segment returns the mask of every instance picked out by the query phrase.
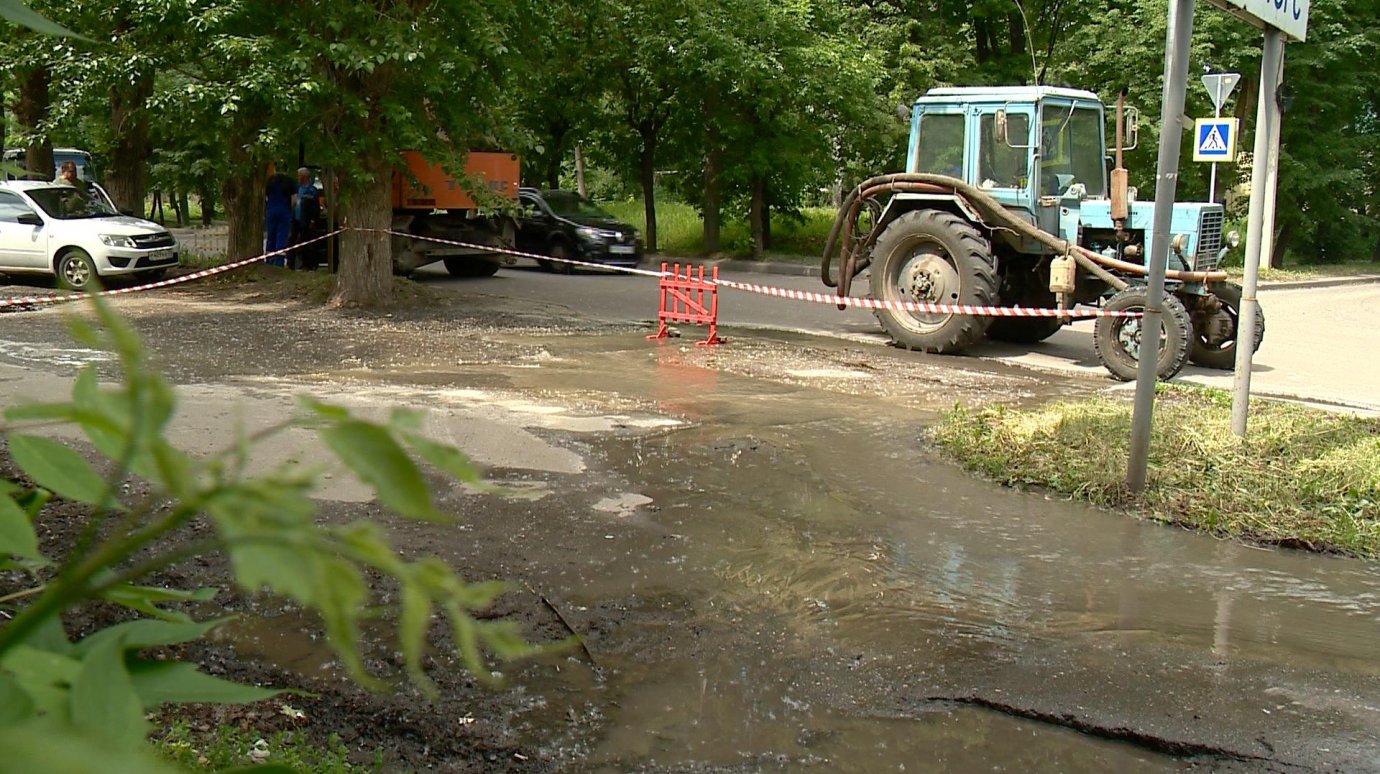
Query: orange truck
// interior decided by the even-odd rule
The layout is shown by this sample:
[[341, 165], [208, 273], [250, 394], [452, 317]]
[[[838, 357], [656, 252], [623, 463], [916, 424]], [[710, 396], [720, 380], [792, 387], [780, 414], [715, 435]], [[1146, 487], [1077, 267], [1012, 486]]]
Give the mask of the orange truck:
[[[393, 225], [392, 253], [395, 273], [408, 274], [420, 267], [441, 260], [453, 276], [477, 277], [492, 276], [502, 264], [511, 264], [516, 259], [491, 250], [497, 248], [513, 249], [517, 226], [512, 217], [497, 211], [505, 205], [515, 205], [518, 197], [520, 163], [518, 157], [510, 153], [473, 151], [468, 154], [463, 173], [457, 176], [414, 151], [403, 153], [407, 171], [394, 171], [392, 191]], [[477, 198], [469, 192], [477, 188], [488, 191]], [[461, 244], [448, 244], [437, 239]]]

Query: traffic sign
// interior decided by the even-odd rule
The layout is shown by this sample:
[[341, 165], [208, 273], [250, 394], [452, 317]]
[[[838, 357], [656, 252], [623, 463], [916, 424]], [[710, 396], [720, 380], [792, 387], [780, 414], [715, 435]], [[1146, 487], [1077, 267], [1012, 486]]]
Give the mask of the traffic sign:
[[1238, 121], [1234, 118], [1196, 119], [1194, 135], [1195, 139], [1193, 160], [1201, 162], [1230, 162], [1235, 157], [1235, 152]]
[[1306, 38], [1310, 5], [1310, 0], [1209, 0], [1210, 3], [1243, 19], [1257, 27], [1272, 27], [1279, 30], [1292, 41], [1303, 42]]
[[1202, 82], [1207, 90], [1210, 97], [1213, 101], [1215, 113], [1220, 115], [1221, 108], [1240, 80], [1241, 76], [1237, 73], [1216, 73], [1202, 75]]

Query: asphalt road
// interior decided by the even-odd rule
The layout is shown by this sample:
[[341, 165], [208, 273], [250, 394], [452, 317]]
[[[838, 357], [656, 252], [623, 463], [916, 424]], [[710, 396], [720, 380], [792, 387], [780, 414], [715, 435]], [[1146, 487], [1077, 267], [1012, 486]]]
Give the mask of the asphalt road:
[[[1252, 393], [1349, 407], [1380, 414], [1380, 359], [1373, 355], [1380, 326], [1380, 281], [1328, 287], [1262, 287], [1260, 298], [1267, 320], [1267, 334], [1252, 368]], [[523, 265], [506, 268], [493, 278], [478, 281], [450, 279], [439, 265], [421, 269], [417, 279], [458, 292], [510, 298], [521, 304], [550, 306], [553, 314], [577, 314], [595, 319], [625, 322], [652, 322], [657, 314], [656, 280], [650, 277], [606, 274], [554, 275]], [[785, 330], [847, 339], [878, 346], [889, 343], [870, 312], [857, 309], [839, 310], [831, 305], [778, 299], [725, 288], [720, 299], [721, 336], [748, 335], [751, 329]], [[988, 343], [972, 350], [969, 355], [1033, 369], [1107, 378], [1092, 348], [1092, 321], [1081, 321], [1033, 347]], [[827, 291], [816, 278], [723, 271], [722, 278], [789, 289]], [[1188, 366], [1179, 377], [1181, 381], [1230, 389], [1234, 380], [1231, 373]], [[855, 287], [855, 294], [866, 289], [866, 281]], [[917, 359], [938, 357], [912, 353]]]

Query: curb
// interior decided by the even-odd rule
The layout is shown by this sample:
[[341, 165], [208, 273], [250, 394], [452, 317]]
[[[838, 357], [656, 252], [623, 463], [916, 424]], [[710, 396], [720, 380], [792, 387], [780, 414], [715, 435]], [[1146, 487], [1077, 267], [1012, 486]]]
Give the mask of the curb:
[[1368, 284], [1380, 282], [1380, 275], [1360, 275], [1356, 276], [1333, 277], [1310, 280], [1263, 282], [1258, 285], [1257, 291], [1320, 288]]

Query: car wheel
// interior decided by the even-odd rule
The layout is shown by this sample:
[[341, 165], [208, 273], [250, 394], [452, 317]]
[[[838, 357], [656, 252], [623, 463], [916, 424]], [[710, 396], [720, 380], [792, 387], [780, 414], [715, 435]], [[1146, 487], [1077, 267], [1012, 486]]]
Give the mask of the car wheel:
[[566, 274], [573, 274], [575, 270], [575, 266], [564, 261], [570, 260], [570, 252], [563, 242], [553, 242], [546, 253], [554, 260], [549, 262], [552, 266], [552, 270], [557, 273]]
[[56, 269], [57, 280], [59, 285], [64, 288], [77, 291], [84, 291], [90, 289], [98, 283], [98, 276], [93, 261], [86, 251], [76, 248], [72, 248], [62, 255], [57, 262]]

